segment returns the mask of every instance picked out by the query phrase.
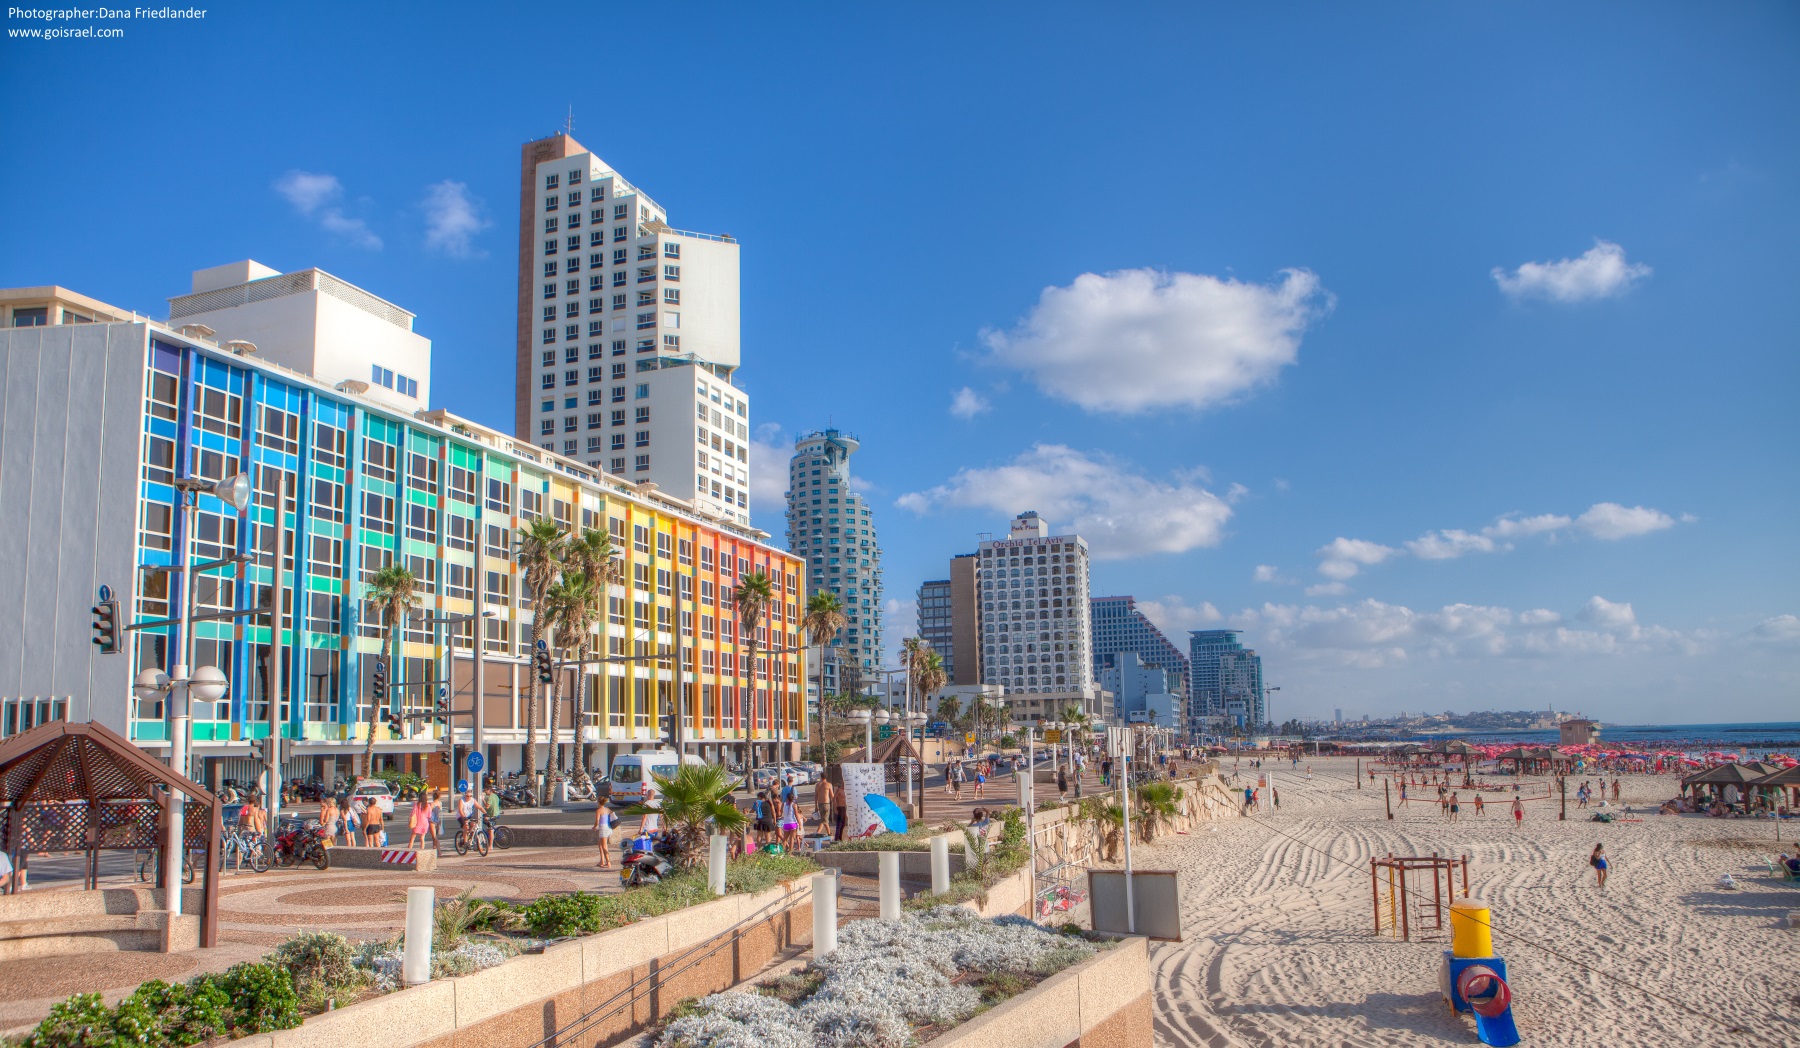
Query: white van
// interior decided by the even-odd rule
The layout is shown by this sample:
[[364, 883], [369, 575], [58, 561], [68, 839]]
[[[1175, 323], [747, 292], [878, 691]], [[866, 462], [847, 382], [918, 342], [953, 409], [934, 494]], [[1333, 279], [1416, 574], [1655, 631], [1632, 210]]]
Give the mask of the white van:
[[652, 750], [618, 756], [614, 759], [609, 777], [611, 785], [610, 804], [619, 807], [643, 803], [645, 796], [645, 786], [650, 783], [652, 774], [670, 778], [681, 764], [704, 766], [706, 762], [691, 754], [683, 756], [672, 750]]

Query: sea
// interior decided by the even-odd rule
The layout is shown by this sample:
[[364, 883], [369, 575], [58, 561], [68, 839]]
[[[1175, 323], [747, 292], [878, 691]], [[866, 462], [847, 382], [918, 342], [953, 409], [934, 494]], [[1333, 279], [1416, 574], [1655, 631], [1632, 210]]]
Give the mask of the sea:
[[[1662, 725], [1633, 725], [1602, 722], [1600, 739], [1607, 744], [1641, 743], [1647, 748], [1663, 750], [1789, 750], [1800, 748], [1800, 722], [1772, 722]], [[1507, 731], [1431, 733], [1433, 738], [1458, 738], [1476, 742], [1488, 742], [1553, 745], [1559, 742], [1559, 731], [1547, 729]]]

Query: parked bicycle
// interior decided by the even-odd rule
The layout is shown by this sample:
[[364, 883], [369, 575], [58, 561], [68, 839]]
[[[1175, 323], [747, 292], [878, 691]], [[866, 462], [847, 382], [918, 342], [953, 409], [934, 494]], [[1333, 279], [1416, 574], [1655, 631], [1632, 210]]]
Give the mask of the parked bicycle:
[[[161, 885], [163, 881], [161, 867], [161, 849], [152, 849], [141, 852], [137, 868], [138, 881]], [[191, 884], [195, 879], [195, 870], [191, 854], [184, 854], [182, 865], [182, 880], [184, 884]]]
[[225, 830], [221, 840], [220, 872], [233, 867], [240, 873], [246, 862], [253, 872], [260, 873], [268, 870], [269, 864], [265, 851], [263, 835], [242, 830], [232, 827]]

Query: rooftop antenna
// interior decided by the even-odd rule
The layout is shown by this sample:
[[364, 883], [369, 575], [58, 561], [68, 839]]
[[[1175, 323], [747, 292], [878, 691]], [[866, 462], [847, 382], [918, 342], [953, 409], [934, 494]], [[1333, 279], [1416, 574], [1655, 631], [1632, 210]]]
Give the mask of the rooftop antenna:
[[568, 112], [565, 123], [564, 134], [572, 136], [573, 128], [573, 113], [572, 104], [568, 107]]

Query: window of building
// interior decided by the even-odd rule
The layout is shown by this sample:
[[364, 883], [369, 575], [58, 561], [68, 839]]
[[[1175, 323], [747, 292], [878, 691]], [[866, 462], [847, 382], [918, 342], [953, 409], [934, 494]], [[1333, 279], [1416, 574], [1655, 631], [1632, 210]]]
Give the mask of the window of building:
[[634, 446], [639, 447], [649, 447], [650, 439], [649, 431], [645, 430], [635, 431], [634, 438]]
[[647, 383], [640, 383], [635, 386], [634, 395], [634, 399], [646, 399], [649, 395], [649, 387]]
[[647, 471], [650, 467], [650, 456], [646, 454], [635, 456], [634, 463], [634, 471]]

